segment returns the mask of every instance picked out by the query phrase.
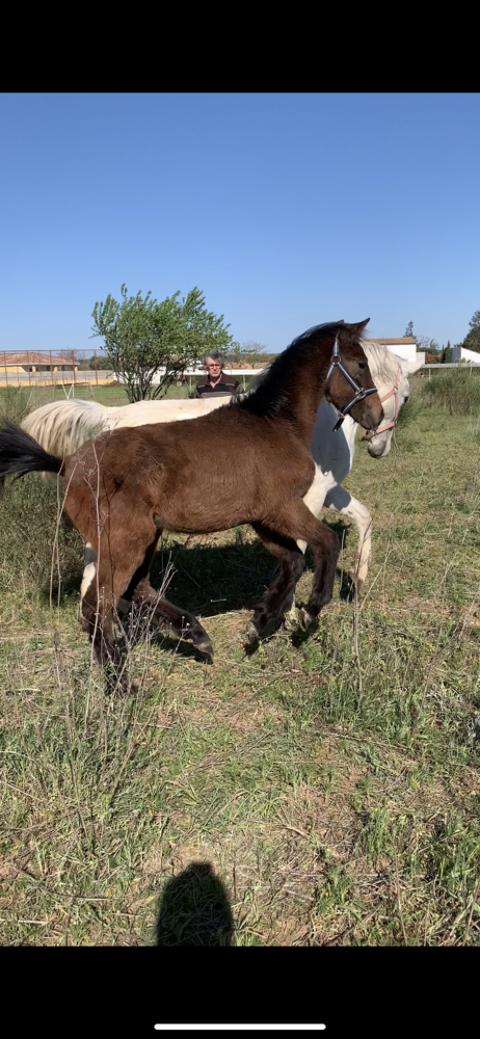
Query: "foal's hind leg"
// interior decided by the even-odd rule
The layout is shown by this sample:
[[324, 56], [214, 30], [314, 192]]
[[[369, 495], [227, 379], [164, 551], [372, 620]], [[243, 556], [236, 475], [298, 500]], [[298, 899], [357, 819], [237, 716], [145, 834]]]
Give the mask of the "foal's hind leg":
[[255, 609], [254, 615], [247, 628], [248, 644], [251, 648], [257, 644], [260, 635], [264, 633], [267, 627], [279, 621], [284, 611], [287, 602], [302, 572], [304, 564], [304, 557], [298, 547], [292, 539], [286, 538], [269, 528], [259, 523], [251, 523], [254, 529], [271, 553], [281, 560], [282, 570], [278, 577], [268, 589]]
[[207, 659], [213, 659], [213, 648], [207, 633], [194, 615], [171, 604], [157, 591], [151, 585], [149, 579], [150, 568], [161, 532], [158, 530], [154, 540], [149, 547], [141, 564], [133, 576], [128, 587], [119, 603], [119, 608], [131, 602], [140, 607], [147, 607], [150, 621], [160, 627], [166, 627], [170, 630], [179, 638], [191, 638], [194, 645]]
[[[115, 598], [120, 598], [112, 576], [111, 568], [104, 565], [98, 567], [92, 563], [94, 570], [91, 580], [83, 595], [81, 605], [81, 626], [88, 634], [92, 644], [96, 661], [105, 670], [108, 688], [117, 687], [119, 694], [127, 694], [129, 686], [127, 676], [122, 673], [121, 658], [118, 648], [115, 643], [113, 625], [115, 605]], [[128, 578], [119, 585], [123, 590]]]
[[162, 628], [168, 628], [178, 638], [191, 638], [194, 646], [209, 660], [213, 659], [213, 646], [207, 633], [194, 615], [173, 605], [155, 591], [146, 577], [140, 580], [133, 593], [133, 602], [138, 605], [149, 607], [149, 617], [153, 623]]
[[132, 580], [132, 572], [138, 571], [150, 548], [157, 541], [150, 530], [145, 530], [143, 538], [140, 531], [137, 535], [134, 555], [128, 551], [128, 545], [123, 544], [119, 538], [115, 552], [107, 536], [101, 536], [98, 552], [94, 552], [90, 545], [86, 551], [86, 565], [82, 586], [81, 621], [82, 627], [89, 635], [97, 662], [106, 670], [110, 688], [114, 683], [120, 692], [125, 693], [129, 687], [127, 676], [123, 673], [120, 653], [115, 643], [113, 623], [120, 599], [127, 593]]
[[[151, 585], [149, 579], [150, 568], [161, 532], [159, 529], [146, 549], [144, 556], [130, 580], [124, 585], [120, 578], [112, 592], [112, 601], [122, 588], [114, 607], [122, 619], [128, 614], [132, 603], [141, 608], [147, 607], [149, 620], [157, 626], [169, 628], [179, 638], [190, 637], [198, 650], [210, 660], [213, 656], [213, 649], [207, 633], [197, 620], [193, 614], [179, 609], [168, 602]], [[85, 551], [85, 567], [82, 585], [82, 593], [91, 585], [95, 596], [95, 587], [100, 581], [101, 577], [96, 575], [97, 556], [88, 542]], [[119, 661], [117, 647], [103, 646], [102, 639], [109, 630], [108, 619], [103, 625], [94, 644], [97, 659], [101, 664], [105, 655], [118, 665]], [[82, 608], [85, 629], [93, 632], [88, 601]], [[92, 616], [97, 617], [98, 610]]]

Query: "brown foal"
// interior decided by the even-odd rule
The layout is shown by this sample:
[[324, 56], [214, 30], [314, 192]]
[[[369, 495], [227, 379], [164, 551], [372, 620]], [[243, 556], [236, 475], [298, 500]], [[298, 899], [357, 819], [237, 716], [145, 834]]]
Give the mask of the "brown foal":
[[280, 574], [261, 599], [248, 626], [248, 644], [253, 648], [263, 633], [281, 620], [285, 604], [303, 569], [304, 558], [295, 541], [302, 540], [313, 546], [315, 565], [313, 588], [303, 614], [303, 626], [310, 626], [331, 597], [339, 546], [337, 535], [311, 513], [302, 500], [313, 480], [314, 465], [310, 450], [311, 436], [322, 396], [341, 410], [346, 409], [367, 431], [377, 428], [384, 414], [359, 339], [369, 320], [354, 324], [334, 323], [319, 325], [300, 336], [274, 362], [251, 395], [197, 419], [176, 423], [147, 425], [99, 435], [62, 460], [48, 454], [25, 433], [9, 425], [0, 430], [0, 476], [37, 470], [60, 472], [65, 480], [65, 510], [87, 543], [93, 545], [91, 580], [84, 592], [81, 607], [82, 625], [92, 639], [97, 660], [112, 673], [120, 691], [129, 689], [114, 636], [113, 623], [119, 600], [150, 605], [152, 621], [170, 628], [179, 637], [190, 637], [199, 651], [209, 658], [213, 652], [208, 634], [193, 615], [173, 605], [152, 588], [148, 579], [152, 558], [163, 530], [194, 534], [220, 531], [250, 523], [269, 550], [282, 562]]

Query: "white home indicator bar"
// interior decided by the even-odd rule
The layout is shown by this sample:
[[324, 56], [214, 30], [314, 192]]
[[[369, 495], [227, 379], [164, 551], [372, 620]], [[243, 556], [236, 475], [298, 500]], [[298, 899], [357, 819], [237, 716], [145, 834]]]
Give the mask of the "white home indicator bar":
[[271, 1031], [309, 1031], [326, 1030], [326, 1024], [155, 1024], [154, 1029], [160, 1031]]

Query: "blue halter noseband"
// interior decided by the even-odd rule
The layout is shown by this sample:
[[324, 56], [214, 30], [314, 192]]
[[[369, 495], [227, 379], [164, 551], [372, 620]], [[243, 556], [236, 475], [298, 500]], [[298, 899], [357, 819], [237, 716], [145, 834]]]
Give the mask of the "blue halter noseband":
[[337, 431], [341, 426], [345, 417], [353, 406], [367, 397], [367, 396], [377, 392], [377, 388], [374, 386], [368, 389], [361, 388], [350, 375], [342, 363], [340, 358], [338, 342], [338, 335], [335, 339], [332, 357], [325, 383], [327, 383], [333, 372], [334, 368], [337, 368], [345, 378], [355, 392], [353, 398], [342, 408], [336, 408], [339, 412], [340, 416], [336, 424], [333, 428], [333, 431]]

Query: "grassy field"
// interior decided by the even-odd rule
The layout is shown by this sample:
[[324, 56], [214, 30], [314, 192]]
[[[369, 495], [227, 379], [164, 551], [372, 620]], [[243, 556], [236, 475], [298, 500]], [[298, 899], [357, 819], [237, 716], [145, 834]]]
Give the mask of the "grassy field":
[[[204, 538], [167, 537], [155, 561], [154, 585], [169, 579], [168, 597], [201, 617], [216, 646], [215, 664], [203, 664], [189, 645], [151, 634], [133, 644], [130, 668], [139, 683], [138, 695], [125, 702], [107, 700], [77, 618], [83, 550], [77, 532], [58, 527], [55, 490], [33, 476], [8, 487], [0, 503], [0, 699], [2, 718], [2, 791], [0, 933], [1, 945], [478, 945], [480, 941], [480, 525], [479, 412], [450, 416], [448, 408], [421, 405], [417, 378], [387, 459], [372, 460], [361, 443], [347, 486], [374, 514], [373, 561], [357, 612], [348, 598], [345, 577], [355, 550], [355, 532], [332, 513], [325, 518], [340, 534], [343, 546], [333, 600], [308, 639], [285, 627], [246, 657], [242, 644], [249, 612], [275, 571], [275, 562], [247, 527]], [[299, 584], [299, 599], [306, 598], [312, 577], [309, 564]], [[11, 415], [28, 406], [18, 398], [3, 403]]]

